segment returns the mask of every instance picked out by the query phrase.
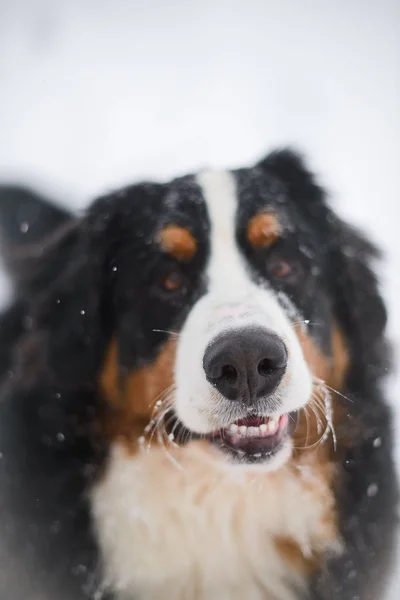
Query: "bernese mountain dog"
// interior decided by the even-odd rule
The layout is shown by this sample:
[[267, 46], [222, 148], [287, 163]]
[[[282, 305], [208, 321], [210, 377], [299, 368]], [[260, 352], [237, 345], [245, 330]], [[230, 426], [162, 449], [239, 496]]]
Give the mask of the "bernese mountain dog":
[[336, 216], [302, 158], [290, 150], [278, 150], [252, 167], [182, 176], [167, 184], [144, 182], [98, 198], [83, 215], [71, 215], [24, 188], [3, 185], [0, 191], [0, 221], [3, 258], [14, 282], [14, 296], [0, 323], [0, 364], [2, 376], [0, 410], [0, 597], [4, 600], [312, 600], [382, 600], [393, 560], [397, 517], [397, 487], [393, 457], [392, 423], [382, 387], [390, 358], [384, 334], [386, 314], [372, 266], [379, 255], [371, 243]]

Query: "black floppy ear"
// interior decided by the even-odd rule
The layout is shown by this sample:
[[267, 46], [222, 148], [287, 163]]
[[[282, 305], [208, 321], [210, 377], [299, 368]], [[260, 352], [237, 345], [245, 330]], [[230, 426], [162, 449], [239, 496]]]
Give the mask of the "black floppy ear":
[[[21, 301], [33, 292], [55, 277], [58, 270], [67, 260], [66, 254], [69, 247], [69, 238], [73, 237], [73, 232], [76, 221], [71, 213], [52, 203], [42, 196], [24, 187], [2, 184], [0, 188], [0, 238], [1, 258]], [[49, 253], [46, 268], [41, 263], [41, 258], [45, 253], [45, 249], [50, 247], [57, 248], [57, 252]]]
[[[113, 327], [112, 292], [113, 271], [111, 266], [110, 245], [108, 234], [114, 220], [107, 201], [97, 201], [84, 218], [77, 220], [57, 236], [52, 235], [38, 262], [38, 272], [34, 279], [41, 282], [32, 297], [29, 317], [32, 321], [31, 334], [28, 338], [28, 361], [40, 362], [34, 369], [51, 383], [58, 386], [73, 388], [93, 385], [105, 351], [105, 347]], [[34, 341], [29, 349], [29, 338]], [[113, 233], [112, 241], [119, 237]], [[54, 267], [54, 259], [57, 265], [56, 273]], [[62, 255], [62, 265], [58, 259]], [[49, 273], [55, 275], [52, 280]]]
[[[14, 350], [18, 341], [25, 332], [27, 306], [34, 295], [54, 279], [61, 265], [65, 264], [68, 247], [67, 239], [75, 228], [73, 215], [37, 193], [19, 185], [0, 184], [0, 245], [2, 266], [6, 269], [13, 285], [14, 295], [12, 302], [0, 316], [0, 375], [1, 379], [12, 366]], [[54, 247], [58, 246], [59, 252], [53, 253], [45, 268], [40, 259], [43, 249], [50, 244]]]
[[67, 211], [51, 202], [40, 194], [18, 185], [2, 184], [0, 188], [0, 232], [2, 245], [19, 247], [34, 244], [69, 220], [71, 216]]
[[364, 376], [372, 382], [386, 371], [388, 366], [388, 349], [385, 337], [385, 331], [387, 316], [385, 305], [379, 287], [378, 279], [373, 268], [378, 265], [381, 257], [376, 247], [354, 228], [349, 226], [336, 216], [330, 215], [330, 222], [332, 229], [332, 237], [329, 247], [329, 254], [332, 271], [332, 281], [335, 288], [335, 311], [341, 324], [347, 336], [351, 351], [354, 369], [358, 365], [365, 370]]

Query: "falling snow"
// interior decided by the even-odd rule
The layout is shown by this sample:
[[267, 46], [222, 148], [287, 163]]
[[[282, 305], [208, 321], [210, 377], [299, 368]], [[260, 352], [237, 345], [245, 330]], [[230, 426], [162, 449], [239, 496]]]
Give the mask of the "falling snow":
[[26, 233], [29, 231], [29, 227], [30, 227], [28, 222], [22, 222], [20, 225], [20, 231], [25, 234]]
[[375, 483], [373, 483], [369, 485], [367, 489], [367, 496], [371, 498], [376, 496], [378, 493], [379, 489], [377, 484]]

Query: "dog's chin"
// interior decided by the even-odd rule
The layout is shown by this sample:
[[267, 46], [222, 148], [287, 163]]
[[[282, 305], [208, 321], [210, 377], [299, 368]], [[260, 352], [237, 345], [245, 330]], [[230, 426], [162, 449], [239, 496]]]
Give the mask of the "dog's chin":
[[173, 424], [174, 438], [181, 443], [187, 440], [201, 440], [209, 442], [222, 461], [230, 465], [259, 468], [266, 470], [275, 470], [284, 464], [289, 459], [292, 452], [292, 441], [291, 437], [296, 423], [296, 413], [269, 416], [262, 416], [252, 415], [239, 419], [225, 427], [218, 428], [206, 434], [199, 434], [188, 429], [176, 418]]

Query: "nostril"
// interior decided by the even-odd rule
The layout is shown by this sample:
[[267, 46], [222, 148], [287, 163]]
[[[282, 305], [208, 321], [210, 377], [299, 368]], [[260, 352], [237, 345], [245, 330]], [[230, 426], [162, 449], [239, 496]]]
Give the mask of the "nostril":
[[258, 372], [261, 376], [265, 377], [271, 374], [276, 369], [273, 364], [271, 360], [265, 358], [260, 361], [257, 368]]
[[227, 364], [222, 367], [221, 372], [221, 378], [222, 378], [227, 382], [233, 384], [231, 383], [236, 383], [236, 382], [238, 378], [238, 373], [236, 369], [231, 365]]

